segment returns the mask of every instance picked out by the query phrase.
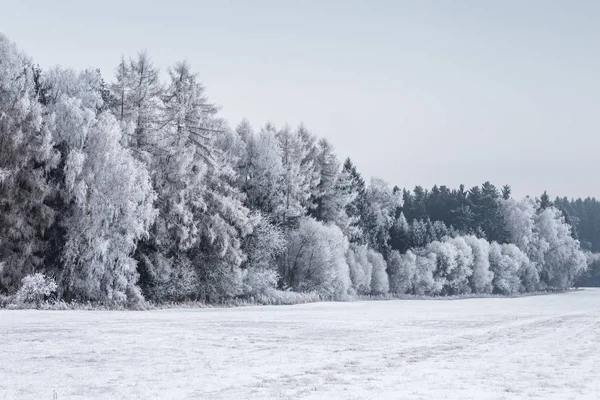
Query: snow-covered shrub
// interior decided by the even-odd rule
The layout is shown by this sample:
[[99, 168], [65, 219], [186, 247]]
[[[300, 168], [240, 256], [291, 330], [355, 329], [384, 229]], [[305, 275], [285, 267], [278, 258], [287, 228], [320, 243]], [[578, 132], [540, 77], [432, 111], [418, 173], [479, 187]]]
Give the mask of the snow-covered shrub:
[[514, 244], [503, 245], [493, 242], [490, 246], [489, 258], [490, 260], [490, 267], [494, 275], [493, 284], [496, 291], [503, 294], [512, 294], [517, 293], [520, 289], [521, 284], [519, 276], [519, 271], [521, 264], [526, 257]]
[[49, 278], [42, 274], [38, 273], [26, 276], [22, 280], [22, 284], [15, 297], [15, 302], [18, 304], [34, 304], [38, 305], [43, 301], [45, 297], [49, 295], [56, 290], [57, 286], [56, 282], [53, 279]]
[[320, 301], [324, 299], [318, 292], [299, 292], [279, 290], [271, 288], [267, 288], [264, 293], [259, 293], [251, 297], [252, 301], [258, 304], [269, 305], [290, 305], [308, 303]]
[[527, 256], [523, 251], [513, 244], [502, 244], [502, 253], [511, 260], [512, 263], [516, 264], [517, 269], [516, 273], [519, 283], [519, 287], [515, 292], [514, 288], [511, 293], [537, 290], [539, 285], [539, 276], [535, 265]]
[[452, 295], [466, 293], [470, 292], [469, 283], [469, 278], [472, 274], [472, 267], [473, 257], [471, 249], [462, 238], [454, 238], [442, 242], [435, 241], [427, 245], [426, 251], [436, 255], [437, 267], [435, 273], [435, 277], [437, 282], [442, 285], [444, 292]]
[[373, 266], [367, 257], [368, 249], [366, 245], [357, 245], [353, 244], [349, 248], [346, 254], [346, 259], [349, 267], [349, 271], [352, 287], [355, 293], [360, 294], [371, 294], [371, 283]]
[[264, 294], [275, 288], [279, 278], [278, 272], [272, 269], [258, 268], [251, 268], [243, 271], [243, 294], [247, 296], [254, 296], [258, 294]]
[[350, 286], [349, 270], [345, 255], [348, 248], [348, 241], [339, 228], [334, 225], [326, 225], [311, 218], [301, 218], [298, 228], [289, 232], [287, 248], [281, 258], [282, 278], [285, 284], [295, 290], [308, 292], [316, 291], [325, 295], [335, 297], [340, 297], [346, 294]]
[[471, 288], [474, 293], [492, 293], [493, 289], [492, 281], [494, 276], [490, 270], [489, 255], [489, 248], [490, 244], [484, 239], [471, 235], [463, 237], [466, 243], [471, 247], [473, 256], [472, 273], [470, 277], [470, 284]]
[[397, 251], [392, 251], [388, 259], [390, 291], [396, 294], [405, 294], [414, 292], [414, 282], [416, 274], [416, 256], [410, 249], [405, 254], [401, 254]]
[[5, 296], [0, 294], [0, 308], [6, 308], [13, 300], [12, 296]]
[[462, 236], [458, 236], [458, 237], [446, 239], [448, 243], [454, 247], [455, 255], [455, 263], [456, 267], [451, 271], [447, 278], [447, 284], [450, 293], [455, 294], [467, 294], [471, 292], [470, 279], [473, 273], [474, 257], [472, 249]]
[[431, 253], [424, 250], [418, 250], [416, 253], [416, 269], [415, 267], [416, 274], [413, 280], [414, 294], [419, 295], [437, 295], [442, 291], [443, 281], [435, 278], [434, 274], [437, 268], [437, 256], [435, 253]]
[[371, 290], [371, 294], [379, 295], [380, 294], [385, 294], [389, 292], [389, 283], [387, 271], [387, 265], [382, 255], [374, 250], [369, 249], [367, 253], [367, 257], [369, 261], [372, 265]]
[[170, 268], [170, 273], [166, 281], [160, 288], [162, 288], [167, 299], [177, 301], [182, 301], [188, 299], [197, 299], [198, 287], [198, 275], [196, 269], [191, 264], [188, 259], [183, 257], [175, 261], [177, 265], [173, 268]]

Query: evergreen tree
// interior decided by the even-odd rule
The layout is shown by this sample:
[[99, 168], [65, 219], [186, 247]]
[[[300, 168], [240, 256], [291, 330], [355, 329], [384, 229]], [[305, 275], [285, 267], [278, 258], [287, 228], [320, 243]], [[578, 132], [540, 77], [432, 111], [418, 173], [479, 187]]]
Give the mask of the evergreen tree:
[[355, 198], [346, 205], [346, 213], [350, 219], [351, 223], [351, 230], [353, 233], [349, 238], [350, 242], [364, 244], [365, 242], [364, 234], [365, 228], [365, 214], [367, 209], [366, 198], [366, 186], [364, 180], [349, 157], [347, 158], [343, 166], [343, 172], [348, 178], [349, 192], [355, 194]]
[[45, 175], [56, 166], [56, 154], [53, 148], [51, 135], [36, 94], [43, 95], [39, 69], [35, 70], [29, 58], [18, 50], [14, 44], [0, 34], [0, 107], [0, 200], [0, 292], [11, 293], [15, 292], [24, 276], [44, 267], [44, 255], [48, 248], [43, 234], [53, 223], [55, 219], [54, 211], [46, 204], [52, 191]]
[[283, 179], [283, 189], [284, 201], [280, 211], [281, 220], [284, 225], [288, 225], [294, 223], [307, 212], [306, 205], [311, 196], [309, 189], [313, 176], [305, 170], [306, 162], [310, 149], [306, 148], [305, 144], [297, 132], [293, 132], [287, 126], [277, 132], [276, 136], [280, 144], [282, 155], [282, 162], [284, 170]]
[[510, 199], [511, 197], [511, 188], [509, 185], [505, 185], [502, 187], [502, 191], [501, 194], [503, 199], [506, 200]]
[[542, 195], [540, 197], [540, 201], [539, 208], [542, 210], [544, 210], [553, 205], [547, 192], [545, 190]]

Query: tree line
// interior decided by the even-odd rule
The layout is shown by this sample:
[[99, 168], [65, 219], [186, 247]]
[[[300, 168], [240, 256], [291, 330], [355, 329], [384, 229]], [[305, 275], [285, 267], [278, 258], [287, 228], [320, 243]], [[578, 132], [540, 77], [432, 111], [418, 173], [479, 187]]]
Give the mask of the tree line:
[[583, 274], [599, 246], [598, 203], [595, 199], [577, 200], [539, 198], [512, 199], [509, 185], [499, 189], [488, 182], [470, 189], [439, 187], [404, 190], [376, 178], [366, 182], [350, 159], [341, 162], [330, 143], [313, 135], [304, 125], [277, 127], [269, 123], [255, 131], [246, 120], [232, 129], [218, 114], [218, 107], [210, 102], [198, 77], [185, 61], [168, 68], [166, 82], [145, 52], [119, 62], [109, 83], [95, 70], [76, 71], [66, 68], [40, 69], [6, 37], [0, 36], [0, 271], [0, 295], [21, 299], [37, 287], [63, 301], [87, 301], [119, 306], [134, 306], [146, 300], [157, 303], [190, 300], [213, 301], [234, 298], [275, 298], [296, 293], [308, 293], [331, 299], [354, 295], [401, 294], [450, 295], [470, 293], [511, 293], [569, 287]]

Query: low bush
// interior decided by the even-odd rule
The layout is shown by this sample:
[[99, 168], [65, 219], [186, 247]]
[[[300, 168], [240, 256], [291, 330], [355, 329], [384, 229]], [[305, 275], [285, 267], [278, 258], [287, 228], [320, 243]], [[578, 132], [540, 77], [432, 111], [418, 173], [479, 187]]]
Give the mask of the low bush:
[[38, 307], [40, 307], [43, 301], [55, 291], [57, 287], [56, 283], [53, 279], [49, 278], [42, 274], [37, 273], [35, 274], [26, 276], [22, 280], [22, 284], [14, 299], [14, 303], [17, 305], [24, 304], [22, 305], [34, 304]]

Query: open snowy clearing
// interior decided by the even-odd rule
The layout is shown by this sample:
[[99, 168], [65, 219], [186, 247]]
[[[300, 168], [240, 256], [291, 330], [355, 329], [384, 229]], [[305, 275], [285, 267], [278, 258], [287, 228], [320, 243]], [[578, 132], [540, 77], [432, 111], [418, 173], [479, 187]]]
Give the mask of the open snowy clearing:
[[491, 399], [600, 399], [600, 289], [587, 289], [563, 294], [527, 297], [453, 300], [378, 301], [221, 309], [163, 310], [145, 312], [61, 311], [0, 311], [0, 399], [52, 399], [55, 391], [57, 399], [324, 399], [430, 399]]

